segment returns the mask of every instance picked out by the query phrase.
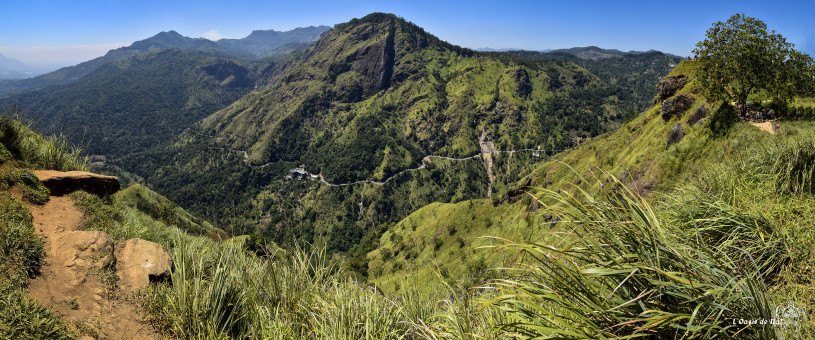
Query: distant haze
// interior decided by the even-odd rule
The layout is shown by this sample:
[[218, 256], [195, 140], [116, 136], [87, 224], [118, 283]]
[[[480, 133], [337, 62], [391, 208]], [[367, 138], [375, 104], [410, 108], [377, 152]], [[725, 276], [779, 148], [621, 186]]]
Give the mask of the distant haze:
[[0, 46], [0, 53], [7, 57], [16, 59], [23, 62], [36, 73], [43, 73], [55, 70], [62, 67], [75, 65], [79, 63], [105, 55], [109, 50], [119, 48], [128, 45], [123, 43], [103, 43], [101, 44], [85, 45], [51, 46], [34, 46], [18, 47]]

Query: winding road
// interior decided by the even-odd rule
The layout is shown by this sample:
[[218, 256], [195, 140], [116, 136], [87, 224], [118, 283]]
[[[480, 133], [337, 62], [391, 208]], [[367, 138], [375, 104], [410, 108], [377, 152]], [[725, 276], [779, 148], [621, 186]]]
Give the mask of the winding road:
[[[405, 173], [421, 170], [426, 168], [426, 164], [431, 162], [433, 158], [451, 161], [463, 161], [480, 158], [485, 162], [485, 168], [490, 178], [490, 190], [494, 177], [492, 174], [492, 155], [497, 154], [506, 153], [510, 154], [522, 152], [534, 152], [538, 154], [542, 152], [561, 152], [568, 149], [556, 149], [546, 150], [537, 148], [533, 148], [512, 150], [499, 150], [495, 149], [491, 141], [486, 140], [486, 135], [482, 133], [478, 143], [481, 147], [481, 152], [471, 156], [458, 158], [438, 155], [427, 155], [423, 157], [421, 163], [418, 167], [405, 169], [394, 174], [382, 181], [371, 180], [369, 179], [343, 183], [332, 183], [326, 180], [322, 174], [314, 174], [307, 171], [305, 169], [299, 168], [302, 172], [311, 178], [318, 180], [326, 186], [335, 187], [349, 186], [363, 184], [384, 185], [393, 179]], [[211, 149], [220, 149], [243, 154], [244, 158], [244, 162], [247, 166], [255, 168], [262, 168], [274, 164], [286, 162], [284, 161], [278, 161], [257, 165], [250, 164], [247, 151], [227, 148], [223, 147], [208, 147]], [[190, 130], [194, 134], [212, 139], [215, 137]]]

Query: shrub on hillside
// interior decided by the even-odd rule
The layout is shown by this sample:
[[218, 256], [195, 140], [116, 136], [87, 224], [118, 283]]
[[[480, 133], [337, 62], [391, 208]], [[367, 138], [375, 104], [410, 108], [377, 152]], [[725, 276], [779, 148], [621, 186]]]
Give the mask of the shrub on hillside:
[[23, 185], [20, 187], [23, 195], [23, 198], [29, 202], [40, 205], [44, 204], [50, 199], [50, 191], [43, 184], [36, 175], [29, 170], [25, 169], [20, 172], [20, 181]]

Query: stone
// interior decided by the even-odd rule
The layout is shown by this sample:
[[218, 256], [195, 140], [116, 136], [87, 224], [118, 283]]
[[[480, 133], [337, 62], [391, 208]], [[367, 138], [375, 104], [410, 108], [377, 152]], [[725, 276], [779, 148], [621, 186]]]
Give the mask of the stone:
[[65, 172], [49, 170], [33, 170], [33, 172], [50, 192], [54, 196], [62, 196], [78, 190], [82, 190], [96, 195], [102, 197], [115, 193], [120, 189], [120, 184], [118, 178], [114, 176], [107, 176], [81, 171], [71, 171]]
[[708, 116], [708, 109], [705, 104], [701, 104], [688, 119], [687, 123], [689, 124], [687, 125], [693, 126], [701, 122], [702, 122], [702, 120]]
[[77, 286], [83, 282], [88, 271], [91, 267], [104, 268], [109, 267], [112, 263], [111, 255], [114, 250], [114, 243], [112, 238], [104, 232], [98, 231], [72, 231], [65, 233], [57, 238], [52, 242], [50, 251], [52, 259], [64, 267], [63, 278], [73, 286]]
[[117, 266], [117, 271], [120, 279], [118, 284], [125, 292], [134, 293], [148, 286], [149, 283], [169, 279], [172, 268], [172, 261], [170, 257], [161, 245], [148, 241], [136, 238], [125, 241], [122, 246], [116, 250]]
[[666, 99], [662, 103], [661, 113], [663, 120], [667, 122], [674, 116], [680, 117], [683, 113], [689, 109], [695, 101], [695, 98], [683, 94], [675, 97]]
[[688, 81], [687, 77], [683, 75], [678, 75], [680, 76], [667, 77], [660, 81], [657, 86], [658, 92], [657, 96], [655, 99], [654, 104], [657, 104], [672, 96], [686, 85]]
[[684, 130], [682, 127], [681, 123], [677, 123], [671, 130], [668, 137], [666, 150], [670, 145], [677, 143], [683, 139], [685, 134]]

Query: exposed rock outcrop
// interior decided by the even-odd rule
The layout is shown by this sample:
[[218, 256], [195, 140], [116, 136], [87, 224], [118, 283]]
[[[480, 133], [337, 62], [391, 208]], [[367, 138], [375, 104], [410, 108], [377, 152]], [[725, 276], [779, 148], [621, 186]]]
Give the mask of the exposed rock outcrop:
[[34, 170], [33, 172], [39, 179], [50, 191], [51, 195], [56, 196], [62, 196], [78, 190], [83, 190], [96, 195], [102, 197], [115, 193], [120, 189], [120, 184], [118, 178], [113, 176], [107, 176], [81, 171], [71, 171], [65, 172], [49, 170]]
[[663, 120], [667, 122], [674, 116], [680, 116], [692, 106], [696, 99], [691, 96], [682, 94], [675, 97], [666, 99], [662, 103], [661, 113]]
[[706, 118], [709, 114], [707, 106], [705, 104], [701, 104], [688, 119], [688, 125], [692, 126], [702, 121], [702, 119]]
[[131, 239], [126, 241], [116, 250], [117, 266], [117, 271], [120, 277], [119, 284], [122, 289], [127, 292], [135, 292], [146, 287], [151, 282], [159, 281], [168, 279], [171, 273], [172, 261], [169, 256], [159, 244], [140, 239]]
[[336, 74], [353, 71], [361, 76], [357, 81], [361, 86], [362, 94], [361, 98], [368, 97], [384, 89], [390, 88], [395, 58], [395, 52], [394, 44], [396, 32], [395, 22], [389, 22], [384, 25], [375, 25], [354, 30], [350, 33], [355, 41], [364, 41], [373, 36], [384, 36], [383, 40], [360, 49], [346, 57], [344, 62], [331, 71]]
[[671, 145], [677, 143], [683, 139], [685, 135], [685, 133], [681, 123], [677, 123], [671, 130], [668, 137], [666, 149]]
[[658, 92], [657, 96], [654, 101], [654, 104], [657, 104], [672, 96], [686, 85], [688, 81], [687, 77], [684, 75], [678, 75], [680, 76], [667, 77], [660, 81], [657, 86]]
[[528, 73], [525, 69], [519, 69], [515, 72], [514, 76], [517, 87], [516, 92], [519, 97], [526, 98], [532, 93], [533, 88]]

